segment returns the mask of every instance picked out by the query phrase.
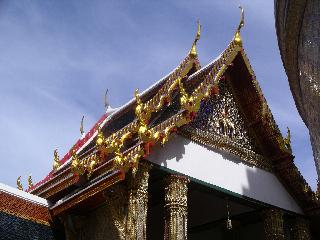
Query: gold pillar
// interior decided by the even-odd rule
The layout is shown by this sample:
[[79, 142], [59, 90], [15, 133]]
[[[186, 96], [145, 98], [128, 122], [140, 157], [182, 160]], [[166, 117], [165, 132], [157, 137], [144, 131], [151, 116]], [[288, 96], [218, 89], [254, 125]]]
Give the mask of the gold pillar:
[[309, 221], [301, 217], [297, 217], [294, 224], [293, 231], [294, 240], [309, 240], [311, 239], [311, 235], [309, 225]]
[[146, 224], [147, 218], [148, 196], [148, 184], [149, 176], [150, 164], [146, 162], [142, 162], [139, 166], [138, 170], [136, 174], [132, 174], [128, 176], [129, 194], [128, 208], [127, 227], [127, 231], [126, 239], [137, 239], [141, 240], [146, 239]]
[[126, 236], [126, 229], [127, 209], [127, 205], [128, 199], [126, 186], [122, 183], [117, 183], [117, 184], [113, 186], [108, 190], [105, 193], [106, 204], [107, 206], [106, 218], [108, 218], [108, 222], [113, 226], [109, 228], [114, 230], [109, 238], [109, 239], [118, 240], [124, 240]]
[[111, 188], [105, 195], [107, 204], [113, 224], [117, 231], [116, 232], [117, 237], [111, 239], [128, 240], [132, 240], [137, 239], [141, 240], [146, 239], [146, 228], [148, 196], [148, 185], [150, 165], [146, 162], [142, 162], [135, 174], [127, 173], [126, 182], [119, 183]]
[[277, 209], [267, 209], [269, 210], [264, 210], [262, 216], [263, 216], [264, 228], [265, 236], [265, 240], [284, 240], [284, 236], [283, 219], [283, 213], [281, 210]]
[[175, 175], [169, 175], [165, 180], [165, 227], [164, 240], [187, 240], [187, 195], [188, 189], [187, 185], [189, 181], [186, 177]]

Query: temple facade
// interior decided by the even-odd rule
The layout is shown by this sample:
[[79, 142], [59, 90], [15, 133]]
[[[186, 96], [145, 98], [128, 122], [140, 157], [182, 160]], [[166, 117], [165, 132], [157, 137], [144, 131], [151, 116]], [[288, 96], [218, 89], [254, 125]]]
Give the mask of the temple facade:
[[[34, 185], [30, 184], [26, 194], [45, 200], [48, 216], [43, 224], [51, 231], [46, 239], [40, 235], [36, 239], [96, 240], [101, 239], [158, 239], [173, 240], [196, 239], [302, 239], [319, 239], [320, 198], [309, 186], [295, 165], [290, 143], [290, 133], [283, 137], [271, 113], [243, 47], [240, 32], [244, 22], [242, 17], [233, 39], [221, 54], [206, 66], [200, 66], [195, 45], [200, 38], [200, 25], [191, 49], [176, 68], [142, 93], [137, 90], [131, 100], [120, 108], [107, 110], [90, 131], [84, 134], [63, 158], [55, 151], [53, 169], [43, 180]], [[7, 231], [0, 225], [0, 235]], [[5, 204], [0, 211], [5, 212]], [[30, 223], [36, 220], [29, 218]]]

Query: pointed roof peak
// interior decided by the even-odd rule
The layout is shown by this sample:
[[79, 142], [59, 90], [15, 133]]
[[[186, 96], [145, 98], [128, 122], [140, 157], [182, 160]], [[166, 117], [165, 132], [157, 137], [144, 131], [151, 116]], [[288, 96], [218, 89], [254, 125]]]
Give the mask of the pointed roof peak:
[[189, 54], [193, 57], [197, 56], [196, 45], [197, 41], [200, 39], [201, 31], [201, 27], [199, 19], [197, 21], [198, 26], [196, 35], [191, 48]]
[[237, 44], [242, 45], [242, 41], [240, 33], [241, 29], [244, 25], [244, 10], [242, 6], [239, 6], [241, 13], [240, 22], [236, 31], [234, 38], [234, 40]]

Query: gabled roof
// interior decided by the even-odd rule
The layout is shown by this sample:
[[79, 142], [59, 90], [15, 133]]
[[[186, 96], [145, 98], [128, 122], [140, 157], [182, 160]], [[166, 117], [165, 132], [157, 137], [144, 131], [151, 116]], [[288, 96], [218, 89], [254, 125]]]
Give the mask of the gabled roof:
[[[293, 157], [288, 145], [288, 139], [283, 138], [263, 95], [247, 57], [243, 50], [239, 27], [234, 38], [219, 57], [201, 69], [196, 55], [192, 50], [176, 69], [140, 95], [137, 92], [135, 98], [108, 116], [104, 116], [93, 128], [90, 137], [67, 155], [64, 165], [57, 170], [50, 173], [50, 177], [32, 189], [31, 193], [50, 199], [54, 203], [51, 208], [53, 215], [57, 215], [98, 194], [106, 188], [124, 179], [127, 171], [137, 171], [139, 161], [146, 159], [155, 143], [164, 145], [169, 140], [170, 135], [176, 133], [183, 126], [192, 122], [200, 107], [200, 103], [219, 93], [218, 83], [226, 73], [242, 76], [232, 84], [238, 100], [241, 104], [242, 109], [246, 114], [247, 127], [251, 129], [256, 135], [264, 155], [272, 162], [272, 166], [275, 173], [304, 210], [308, 212], [308, 208], [319, 208], [319, 202], [293, 163]], [[196, 39], [192, 47], [195, 47]]]
[[[136, 99], [135, 97], [122, 106], [104, 114], [102, 116], [84, 137], [78, 140], [69, 151], [65, 154], [63, 158], [59, 160], [61, 165], [57, 171], [53, 170], [42, 180], [27, 190], [27, 191], [37, 195], [45, 189], [45, 191], [50, 190], [52, 182], [54, 182], [59, 177], [64, 177], [68, 174], [71, 178], [70, 170], [70, 166], [72, 155], [72, 151], [75, 151], [79, 155], [86, 155], [91, 153], [92, 147], [94, 148], [95, 143], [95, 139], [98, 133], [98, 126], [105, 132], [113, 133], [118, 131], [123, 132], [123, 128], [127, 128], [133, 125], [131, 122], [135, 119], [134, 113], [134, 109], [136, 105]], [[150, 104], [155, 105], [162, 95], [168, 90], [168, 86], [179, 76], [189, 74], [201, 68], [197, 57], [190, 54], [188, 54], [178, 66], [174, 70], [147, 89], [140, 94], [140, 97], [144, 102], [151, 99]]]

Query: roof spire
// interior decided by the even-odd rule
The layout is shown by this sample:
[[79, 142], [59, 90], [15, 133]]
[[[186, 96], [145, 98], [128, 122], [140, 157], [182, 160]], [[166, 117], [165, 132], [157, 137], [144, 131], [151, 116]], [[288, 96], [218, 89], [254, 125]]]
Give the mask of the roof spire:
[[20, 175], [17, 179], [17, 187], [18, 189], [23, 191], [23, 187], [21, 183], [21, 177]]
[[189, 54], [194, 57], [197, 55], [196, 46], [197, 41], [200, 39], [201, 29], [200, 21], [198, 20], [197, 19], [198, 28], [195, 38], [190, 51]]
[[108, 88], [105, 93], [104, 99], [104, 103], [105, 111], [107, 111], [110, 105], [108, 99]]
[[83, 127], [84, 123], [83, 125], [84, 120], [84, 116], [82, 116], [80, 127], [80, 131], [82, 138], [84, 134], [84, 125]]
[[134, 94], [135, 96], [135, 97], [137, 104], [141, 104], [142, 102], [140, 98], [139, 91], [139, 89], [136, 89]]
[[244, 10], [242, 6], [239, 6], [239, 7], [241, 11], [241, 15], [240, 22], [237, 29], [234, 37], [234, 41], [238, 44], [240, 45], [242, 44], [242, 40], [240, 35], [240, 31], [241, 29], [244, 25]]
[[32, 188], [33, 187], [33, 183], [31, 173], [28, 177], [28, 188]]
[[287, 135], [284, 139], [284, 143], [286, 148], [291, 152], [292, 152], [291, 143], [291, 133], [289, 127], [287, 127]]

